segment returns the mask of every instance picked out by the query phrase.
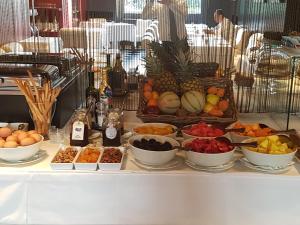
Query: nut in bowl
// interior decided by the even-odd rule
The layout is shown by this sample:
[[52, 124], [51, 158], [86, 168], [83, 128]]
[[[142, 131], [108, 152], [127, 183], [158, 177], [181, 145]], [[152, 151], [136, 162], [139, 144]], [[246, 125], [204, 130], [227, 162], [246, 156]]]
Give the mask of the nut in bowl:
[[133, 133], [135, 134], [142, 135], [158, 135], [170, 137], [174, 138], [176, 137], [178, 128], [175, 126], [170, 124], [162, 123], [146, 123], [137, 126], [133, 129]]
[[163, 165], [170, 161], [175, 157], [177, 152], [180, 145], [177, 141], [169, 137], [154, 135], [137, 135], [130, 138], [128, 142], [131, 149], [136, 160], [146, 165], [152, 165], [154, 166]]
[[260, 166], [265, 166], [273, 168], [283, 168], [288, 166], [292, 161], [297, 151], [297, 147], [291, 140], [288, 136], [284, 135], [271, 135], [273, 136], [254, 138], [243, 141], [245, 143], [253, 142], [254, 141], [258, 142], [258, 148], [245, 147], [241, 148], [243, 153], [249, 162], [255, 165]]
[[199, 138], [212, 138], [222, 136], [226, 136], [227, 134], [224, 129], [219, 128], [209, 124], [207, 124], [203, 122], [199, 122], [198, 124], [194, 124], [183, 127], [181, 131], [184, 138], [184, 139]]
[[227, 143], [218, 141], [214, 139], [206, 139], [194, 138], [186, 140], [182, 144], [183, 148], [186, 150], [186, 154], [188, 161], [200, 166], [209, 167], [221, 166], [226, 164], [230, 162], [233, 158], [235, 148]]
[[40, 135], [34, 130], [26, 132], [19, 130], [13, 132], [11, 128], [7, 127], [2, 127], [4, 128], [0, 128], [0, 158], [6, 161], [14, 162], [23, 160], [28, 159], [32, 157], [39, 151], [41, 143], [43, 142], [44, 138]]

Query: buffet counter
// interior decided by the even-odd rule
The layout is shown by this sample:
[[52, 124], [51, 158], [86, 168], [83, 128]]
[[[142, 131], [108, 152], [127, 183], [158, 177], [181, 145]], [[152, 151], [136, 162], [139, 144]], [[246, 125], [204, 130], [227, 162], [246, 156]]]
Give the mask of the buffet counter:
[[[184, 164], [176, 169], [161, 171], [145, 170], [140, 168], [133, 162], [131, 153], [129, 150], [122, 170], [113, 172], [99, 171], [90, 172], [78, 171], [53, 171], [49, 165], [60, 145], [44, 142], [41, 149], [47, 152], [47, 157], [42, 161], [36, 164], [24, 167], [6, 167], [2, 165], [0, 171], [0, 224], [157, 224], [234, 225], [247, 225], [262, 224], [275, 225], [279, 224], [292, 225], [300, 224], [299, 216], [300, 206], [300, 195], [298, 195], [300, 188], [300, 166], [297, 162], [287, 173], [274, 175], [260, 173], [248, 169], [238, 162], [228, 171], [221, 173], [210, 173], [193, 170]], [[139, 121], [130, 113], [125, 115], [126, 127], [129, 128]], [[268, 123], [276, 128], [276, 122], [271, 117], [260, 114], [260, 122]], [[241, 116], [241, 120], [251, 121], [251, 117], [245, 118]], [[253, 119], [257, 118], [257, 114]]]

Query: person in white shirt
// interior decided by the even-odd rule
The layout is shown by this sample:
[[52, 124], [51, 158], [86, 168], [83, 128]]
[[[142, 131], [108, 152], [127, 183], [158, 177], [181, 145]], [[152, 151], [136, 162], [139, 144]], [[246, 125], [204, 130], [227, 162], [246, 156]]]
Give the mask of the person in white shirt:
[[174, 42], [179, 39], [181, 40], [187, 37], [187, 33], [186, 29], [185, 24], [186, 17], [188, 13], [187, 3], [186, 0], [160, 0], [154, 1], [152, 0], [150, 3], [146, 4], [142, 14], [142, 19], [157, 19], [158, 21], [159, 39], [163, 42]]
[[230, 20], [224, 16], [224, 13], [222, 9], [217, 9], [214, 14], [214, 20], [217, 24], [217, 26], [211, 29], [205, 30], [204, 31], [205, 33], [215, 35], [221, 37], [225, 40], [230, 43], [232, 43], [235, 34], [235, 30], [234, 26]]

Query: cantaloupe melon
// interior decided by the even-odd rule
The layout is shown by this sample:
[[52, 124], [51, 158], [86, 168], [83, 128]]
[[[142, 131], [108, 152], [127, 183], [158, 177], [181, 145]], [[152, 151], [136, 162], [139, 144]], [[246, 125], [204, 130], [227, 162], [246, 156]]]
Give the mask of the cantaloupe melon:
[[206, 99], [205, 98], [205, 94], [201, 92], [197, 91], [188, 91], [190, 92], [187, 92], [181, 97], [181, 101], [182, 107], [186, 110], [191, 113], [199, 113], [203, 110], [205, 103]]
[[160, 110], [164, 113], [169, 114], [174, 114], [179, 108], [181, 104], [180, 99], [174, 92], [165, 92], [161, 94], [158, 100], [158, 106]]

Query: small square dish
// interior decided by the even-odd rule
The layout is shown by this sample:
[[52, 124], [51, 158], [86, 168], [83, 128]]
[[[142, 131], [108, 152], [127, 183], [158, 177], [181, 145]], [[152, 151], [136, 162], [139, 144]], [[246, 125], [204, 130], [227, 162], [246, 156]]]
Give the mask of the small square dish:
[[98, 164], [100, 170], [105, 170], [109, 171], [121, 170], [124, 159], [125, 154], [125, 150], [124, 147], [105, 147], [101, 157]]
[[74, 161], [78, 154], [80, 150], [80, 147], [62, 146], [60, 149], [54, 157], [51, 162], [50, 165], [53, 170], [72, 170], [74, 165], [73, 166]]
[[97, 170], [99, 158], [101, 157], [101, 152], [102, 152], [99, 148], [95, 148], [87, 147], [83, 149], [82, 149], [74, 161], [74, 165], [76, 170], [86, 170], [93, 171]]

